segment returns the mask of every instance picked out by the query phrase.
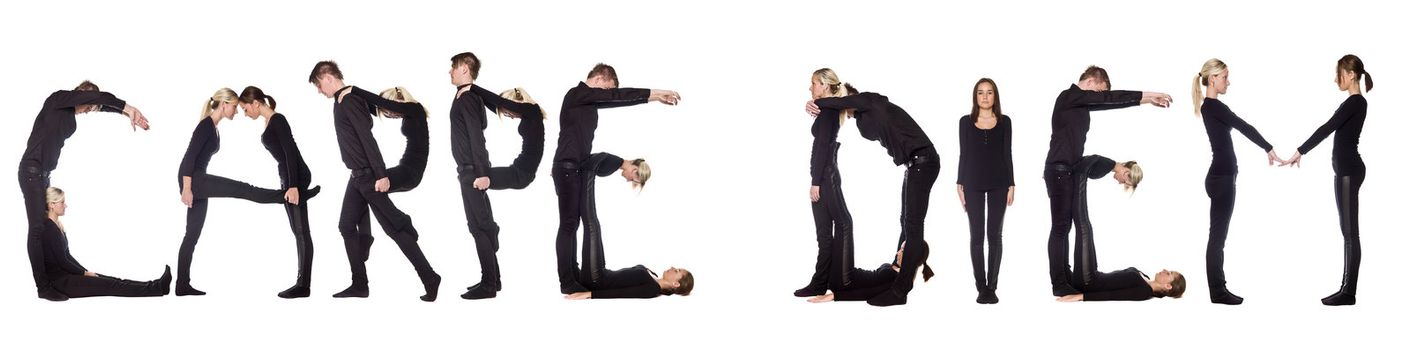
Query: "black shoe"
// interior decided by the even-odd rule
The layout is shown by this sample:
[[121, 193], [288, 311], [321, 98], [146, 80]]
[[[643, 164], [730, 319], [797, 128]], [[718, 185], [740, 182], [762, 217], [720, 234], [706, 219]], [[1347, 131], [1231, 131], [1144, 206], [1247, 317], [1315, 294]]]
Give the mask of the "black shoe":
[[[467, 288], [467, 291], [473, 290], [479, 288], [481, 288], [482, 283], [484, 282], [478, 282], [478, 283]], [[495, 285], [494, 287], [494, 291], [498, 292], [502, 290], [502, 284], [497, 280]]]
[[170, 294], [171, 285], [172, 277], [171, 270], [169, 265], [167, 265], [164, 270], [164, 273], [158, 281], [159, 282], [158, 286], [161, 291], [163, 296]]
[[1356, 301], [1355, 294], [1347, 293], [1340, 291], [1322, 299], [1322, 304], [1330, 306], [1338, 306], [1355, 305]]
[[584, 287], [580, 284], [576, 282], [572, 282], [571, 284], [561, 284], [560, 290], [562, 294], [567, 295], [575, 293], [584, 292], [590, 291]]
[[355, 284], [349, 286], [344, 290], [333, 295], [334, 298], [349, 298], [353, 297], [358, 298], [367, 298], [369, 294], [369, 290], [367, 284]]
[[1230, 292], [1226, 289], [1220, 289], [1211, 291], [1210, 298], [1212, 303], [1228, 305], [1241, 305], [1244, 299]]
[[1065, 284], [1059, 285], [1054, 285], [1052, 289], [1053, 293], [1053, 296], [1058, 297], [1075, 294], [1081, 294], [1081, 292], [1075, 289], [1071, 285]]
[[426, 294], [420, 297], [421, 301], [431, 302], [435, 301], [438, 295], [441, 278], [438, 274], [432, 273], [430, 278], [423, 281]]
[[491, 287], [487, 287], [483, 284], [478, 284], [471, 288], [465, 293], [461, 295], [461, 298], [469, 300], [476, 300], [493, 298], [497, 296], [497, 291]]
[[197, 296], [206, 295], [206, 293], [202, 291], [198, 290], [194, 288], [188, 283], [182, 283], [178, 282], [175, 293], [178, 296]]
[[826, 294], [827, 290], [826, 286], [821, 286], [809, 285], [802, 288], [796, 290], [793, 294], [796, 297], [809, 297], [818, 296]]
[[65, 301], [69, 299], [69, 297], [59, 292], [52, 287], [46, 286], [38, 291], [38, 297], [46, 300], [58, 302]]
[[310, 290], [308, 286], [303, 286], [295, 285], [277, 294], [281, 298], [285, 299], [302, 298], [310, 296]]
[[976, 300], [977, 303], [982, 304], [996, 304], [999, 300], [994, 290], [990, 289], [985, 289], [979, 293], [979, 295]]
[[321, 186], [315, 186], [305, 191], [304, 196], [300, 200], [301, 202], [313, 198], [321, 192]]
[[907, 297], [900, 294], [893, 289], [890, 289], [866, 301], [869, 305], [882, 307], [898, 305], [903, 305], [907, 303]]

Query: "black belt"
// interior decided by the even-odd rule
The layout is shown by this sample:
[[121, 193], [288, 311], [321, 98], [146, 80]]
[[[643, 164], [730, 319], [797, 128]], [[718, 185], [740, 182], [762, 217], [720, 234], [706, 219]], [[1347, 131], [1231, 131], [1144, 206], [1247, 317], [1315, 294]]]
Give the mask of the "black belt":
[[42, 171], [39, 167], [31, 166], [20, 166], [20, 170], [27, 173], [41, 176], [42, 177], [49, 177], [50, 173], [49, 171]]
[[1060, 163], [1050, 163], [1045, 166], [1045, 170], [1051, 170], [1059, 172], [1071, 172], [1072, 168], [1069, 165]]
[[567, 161], [560, 161], [558, 162], [554, 162], [554, 168], [559, 169], [575, 170], [579, 169], [579, 165], [577, 162]]
[[910, 167], [918, 165], [933, 163], [939, 161], [938, 156], [935, 152], [933, 147], [928, 146], [914, 151], [911, 160], [906, 163], [907, 167]]
[[373, 172], [371, 168], [363, 168], [359, 169], [351, 169], [351, 176], [356, 177], [360, 177], [372, 174]]

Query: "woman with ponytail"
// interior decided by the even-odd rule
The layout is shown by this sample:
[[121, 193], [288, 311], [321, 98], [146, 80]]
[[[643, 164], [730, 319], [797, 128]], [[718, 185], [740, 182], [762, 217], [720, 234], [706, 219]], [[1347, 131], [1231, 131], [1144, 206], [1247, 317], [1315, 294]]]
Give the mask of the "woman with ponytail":
[[[813, 141], [810, 163], [811, 186], [809, 194], [815, 223], [818, 251], [814, 272], [808, 285], [795, 291], [795, 297], [812, 297], [825, 295], [830, 287], [830, 279], [836, 277], [828, 272], [839, 264], [851, 267], [851, 253], [835, 257], [833, 246], [852, 246], [852, 221], [841, 190], [841, 178], [836, 166], [836, 154], [841, 145], [836, 141], [844, 111], [831, 108], [823, 108], [814, 119], [811, 129]], [[846, 86], [834, 71], [828, 68], [821, 68], [813, 73], [809, 90], [812, 98], [835, 97], [847, 96]], [[844, 258], [848, 261], [834, 261]]]
[[1348, 54], [1337, 61], [1335, 82], [1341, 91], [1347, 92], [1349, 96], [1339, 107], [1328, 121], [1316, 130], [1313, 134], [1284, 165], [1301, 166], [1301, 157], [1335, 132], [1333, 151], [1333, 164], [1336, 202], [1344, 241], [1344, 273], [1340, 291], [1322, 299], [1322, 304], [1331, 306], [1356, 304], [1355, 298], [1361, 254], [1359, 232], [1359, 192], [1367, 171], [1357, 148], [1366, 117], [1368, 103], [1362, 94], [1362, 80], [1366, 85], [1366, 92], [1373, 88], [1372, 76], [1366, 71], [1363, 61], [1357, 56]]
[[1266, 141], [1255, 128], [1233, 113], [1231, 109], [1217, 98], [1227, 92], [1230, 82], [1229, 78], [1230, 72], [1226, 64], [1220, 60], [1212, 58], [1205, 63], [1193, 79], [1192, 94], [1196, 115], [1202, 118], [1212, 151], [1212, 161], [1205, 180], [1205, 189], [1211, 201], [1209, 237], [1206, 254], [1207, 276], [1211, 302], [1219, 304], [1240, 305], [1244, 299], [1227, 290], [1223, 266], [1223, 251], [1235, 202], [1235, 181], [1238, 171], [1230, 129], [1237, 129], [1251, 141], [1265, 151], [1269, 165], [1284, 162], [1273, 150], [1273, 146]]
[[275, 111], [277, 103], [274, 98], [266, 94], [259, 87], [247, 86], [238, 97], [239, 106], [246, 116], [254, 120], [265, 119], [265, 130], [261, 135], [261, 142], [276, 161], [283, 191], [284, 206], [291, 230], [294, 234], [298, 261], [297, 279], [295, 285], [277, 294], [281, 299], [309, 297], [313, 249], [309, 225], [307, 200], [317, 188], [310, 189], [311, 173], [301, 154], [292, 134], [292, 129], [285, 116]]

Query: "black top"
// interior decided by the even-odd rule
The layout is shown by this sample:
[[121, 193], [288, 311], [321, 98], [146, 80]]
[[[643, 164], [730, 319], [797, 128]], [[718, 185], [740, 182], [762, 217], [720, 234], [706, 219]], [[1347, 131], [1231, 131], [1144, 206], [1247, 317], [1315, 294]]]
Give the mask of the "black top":
[[604, 177], [619, 171], [625, 159], [608, 153], [601, 152], [592, 154], [589, 158], [580, 164], [580, 172], [593, 174], [600, 177]]
[[543, 112], [539, 105], [535, 104], [518, 102], [504, 98], [478, 85], [472, 87], [471, 92], [479, 96], [488, 111], [493, 113], [500, 109], [511, 111], [519, 116], [518, 132], [522, 139], [522, 153], [513, 161], [518, 167], [536, 167], [543, 157], [545, 137]]
[[891, 264], [884, 264], [873, 270], [866, 270], [854, 267], [850, 275], [849, 284], [839, 290], [835, 290], [834, 301], [858, 301], [867, 300], [890, 290], [893, 285], [898, 273], [893, 269]]
[[1365, 120], [1367, 108], [1367, 100], [1360, 94], [1349, 96], [1339, 107], [1331, 118], [1323, 125], [1302, 145], [1298, 148], [1299, 152], [1305, 155], [1315, 147], [1330, 134], [1336, 131], [1333, 149], [1333, 160], [1335, 173], [1340, 174], [1361, 172], [1365, 166], [1358, 151], [1358, 144]]
[[1272, 151], [1273, 146], [1266, 141], [1255, 128], [1233, 113], [1231, 109], [1218, 99], [1205, 98], [1201, 108], [1202, 119], [1210, 142], [1212, 153], [1212, 161], [1208, 175], [1233, 175], [1238, 173], [1237, 159], [1233, 149], [1233, 141], [1230, 133], [1232, 128], [1239, 130], [1246, 137], [1266, 152]]
[[45, 248], [43, 258], [46, 276], [52, 279], [64, 275], [82, 275], [88, 270], [76, 261], [70, 253], [67, 239], [56, 223], [46, 218], [42, 241]]
[[609, 270], [597, 280], [591, 291], [593, 299], [634, 298], [653, 298], [661, 295], [661, 287], [656, 281], [654, 273], [642, 265], [637, 265], [632, 267], [616, 270]]
[[180, 165], [177, 179], [180, 188], [182, 184], [182, 177], [206, 173], [208, 164], [215, 153], [219, 152], [220, 144], [220, 138], [217, 132], [214, 120], [209, 117], [201, 119], [193, 132], [187, 149]]
[[292, 129], [284, 115], [277, 113], [270, 117], [265, 130], [261, 136], [261, 142], [278, 164], [278, 169], [281, 180], [281, 188], [295, 188], [306, 189], [311, 182], [311, 173], [301, 154], [292, 134]]
[[76, 130], [75, 107], [82, 105], [100, 105], [103, 112], [121, 112], [126, 106], [125, 102], [106, 92], [60, 90], [53, 93], [46, 99], [34, 122], [31, 133], [21, 160], [21, 165], [38, 167], [45, 171], [55, 170], [64, 143]]
[[560, 131], [557, 148], [553, 160], [557, 162], [580, 162], [588, 158], [591, 151], [595, 131], [598, 125], [598, 109], [629, 106], [648, 102], [651, 89], [623, 88], [602, 89], [590, 87], [581, 81], [577, 86], [569, 90], [565, 95], [560, 114]]
[[1097, 272], [1090, 284], [1086, 286], [1074, 286], [1082, 291], [1084, 301], [1113, 301], [1117, 300], [1134, 301], [1144, 301], [1153, 297], [1153, 291], [1144, 276], [1142, 272], [1133, 267], [1107, 273]]
[[454, 100], [450, 112], [450, 126], [452, 153], [455, 162], [458, 167], [470, 166], [469, 173], [474, 178], [489, 176], [490, 166], [484, 131], [487, 125], [484, 104], [479, 95], [469, 92], [459, 94]]
[[1072, 84], [1070, 88], [1060, 93], [1056, 99], [1052, 117], [1052, 131], [1049, 149], [1045, 164], [1054, 164], [1073, 165], [1082, 157], [1087, 133], [1090, 127], [1090, 112], [1136, 106], [1140, 104], [1142, 93], [1138, 91], [1128, 91], [1114, 90], [1099, 92], [1083, 90]]
[[1076, 181], [1081, 182], [1090, 179], [1098, 179], [1103, 177], [1112, 172], [1114, 167], [1116, 166], [1116, 162], [1111, 159], [1098, 155], [1089, 155], [1082, 158], [1073, 168], [1073, 177]]
[[968, 115], [960, 118], [958, 129], [959, 133], [960, 155], [956, 184], [962, 185], [968, 190], [983, 191], [1014, 186], [1014, 176], [1012, 154], [1012, 129], [1010, 117], [999, 115], [996, 125], [989, 130], [977, 128], [973, 117]]
[[836, 141], [841, 124], [840, 113], [837, 109], [823, 108], [815, 119], [811, 128], [811, 132], [814, 138], [812, 148], [810, 163], [811, 186], [820, 186], [824, 182], [824, 178], [827, 168], [834, 166], [835, 148]]
[[372, 120], [370, 102], [376, 100], [386, 100], [379, 97], [375, 99], [367, 94], [360, 94], [350, 93], [343, 97], [341, 101], [336, 98], [343, 90], [350, 89], [360, 90], [352, 86], [347, 86], [335, 93], [334, 112], [334, 126], [342, 160], [347, 168], [351, 170], [358, 170], [367, 169], [371, 171], [374, 179], [380, 179], [386, 177], [386, 166], [376, 140], [372, 134]]
[[843, 97], [818, 98], [815, 102], [820, 108], [830, 108], [839, 110], [854, 109], [854, 120], [861, 135], [868, 140], [879, 141], [893, 159], [895, 164], [900, 165], [909, 161], [914, 151], [932, 146], [933, 144], [912, 117], [900, 107], [890, 102], [887, 97], [873, 92], [866, 92]]
[[429, 135], [427, 115], [426, 109], [419, 103], [393, 101], [357, 87], [353, 87], [350, 94], [356, 94], [368, 103], [367, 110], [371, 112], [381, 108], [401, 115], [401, 132], [407, 139], [407, 144], [400, 164], [419, 164], [423, 166], [427, 163], [429, 151]]

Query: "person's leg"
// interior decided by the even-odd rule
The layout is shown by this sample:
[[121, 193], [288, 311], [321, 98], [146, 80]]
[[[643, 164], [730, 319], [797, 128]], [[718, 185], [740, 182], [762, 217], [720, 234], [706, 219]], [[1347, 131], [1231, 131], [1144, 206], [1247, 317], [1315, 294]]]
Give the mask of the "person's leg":
[[[592, 226], [585, 225], [583, 237], [582, 258], [582, 264], [579, 271], [578, 282], [587, 288], [594, 289], [599, 285], [606, 273], [604, 252], [601, 231], [596, 227], [596, 223]], [[584, 205], [593, 205], [593, 181], [589, 181], [586, 187], [587, 193], [584, 197], [586, 201]], [[583, 213], [585, 221], [597, 221], [595, 208], [584, 208]]]
[[[499, 226], [494, 221], [492, 208], [489, 200], [487, 191], [476, 189], [473, 185], [474, 178], [465, 173], [458, 177], [468, 228], [475, 242], [481, 271], [481, 278], [479, 283], [469, 288], [462, 297], [466, 299], [477, 299], [494, 298], [499, 287], [498, 282], [497, 259]], [[491, 184], [495, 183], [492, 177]]]
[[578, 269], [576, 258], [577, 239], [575, 235], [580, 225], [582, 192], [582, 175], [575, 169], [568, 169], [554, 168], [553, 173], [556, 194], [558, 199], [559, 225], [555, 242], [557, 265], [561, 293], [566, 294], [588, 291], [577, 282]]
[[1078, 293], [1070, 284], [1070, 277], [1068, 249], [1068, 235], [1073, 223], [1073, 211], [1074, 183], [1070, 171], [1062, 171], [1055, 169], [1046, 169], [1044, 178], [1050, 203], [1051, 221], [1051, 229], [1048, 242], [1049, 272], [1054, 296], [1060, 296]]
[[298, 266], [297, 279], [294, 285], [277, 295], [282, 298], [300, 298], [310, 296], [311, 265], [313, 252], [310, 230], [308, 226], [308, 202], [301, 201], [299, 205], [285, 203], [284, 206], [295, 241]]
[[1354, 305], [1361, 257], [1358, 216], [1359, 196], [1360, 187], [1365, 177], [1363, 174], [1335, 176], [1336, 196], [1341, 231], [1344, 239], [1344, 271], [1341, 287], [1339, 291], [1321, 301], [1326, 305]]
[[45, 299], [55, 301], [62, 301], [68, 298], [51, 286], [51, 280], [46, 276], [43, 258], [44, 248], [42, 238], [44, 230], [43, 220], [47, 220], [47, 207], [46, 192], [49, 185], [48, 177], [21, 169], [18, 173], [18, 179], [24, 202], [25, 216], [27, 221], [26, 234], [26, 247], [33, 277], [38, 296]]
[[984, 221], [986, 206], [985, 199], [986, 191], [979, 190], [965, 189], [963, 194], [965, 201], [964, 207], [968, 218], [970, 238], [970, 244], [969, 248], [972, 265], [972, 271], [977, 292], [983, 293], [988, 287], [988, 282], [985, 270], [985, 260], [983, 248], [984, 244], [985, 225]]
[[1088, 211], [1086, 187], [1087, 183], [1086, 179], [1082, 179], [1075, 183], [1073, 196], [1074, 200], [1072, 211], [1075, 223], [1075, 230], [1073, 266], [1071, 285], [1081, 290], [1093, 283], [1097, 275], [1097, 259], [1095, 255], [1095, 247], [1092, 228]]
[[988, 248], [987, 286], [986, 303], [997, 303], [999, 297], [995, 294], [1003, 249], [1002, 236], [1004, 217], [1007, 206], [1008, 187], [989, 191], [986, 195], [988, 204], [986, 232]]
[[[814, 273], [808, 285], [795, 291], [794, 296], [803, 297], [822, 295], [833, 285], [828, 271], [833, 268], [830, 258], [837, 255], [832, 252], [831, 246], [840, 234], [851, 235], [851, 217], [845, 203], [841, 189], [841, 179], [840, 174], [837, 170], [835, 158], [831, 168], [825, 170], [824, 181], [820, 185], [819, 200], [811, 204], [815, 225], [818, 250]], [[850, 257], [848, 262], [841, 262], [846, 265], [850, 263]]]
[[135, 281], [100, 275], [93, 277], [81, 275], [64, 275], [54, 280], [55, 287], [67, 295], [74, 298], [100, 296], [133, 297], [141, 297], [162, 296], [168, 294], [171, 278], [169, 267], [161, 278], [149, 281]]
[[369, 293], [367, 272], [365, 264], [367, 257], [366, 246], [371, 244], [369, 210], [368, 205], [358, 187], [366, 186], [371, 188], [372, 183], [357, 177], [349, 177], [340, 211], [338, 227], [343, 240], [351, 274], [351, 285], [332, 297], [338, 298], [349, 297], [367, 297]]
[[190, 284], [191, 275], [190, 268], [194, 254], [194, 250], [202, 232], [208, 208], [208, 199], [193, 199], [191, 207], [187, 209], [186, 222], [186, 232], [179, 249], [176, 294], [180, 296], [193, 295], [205, 295], [205, 292], [193, 288]]
[[368, 204], [373, 215], [378, 221], [383, 230], [396, 244], [413, 266], [423, 284], [426, 294], [420, 298], [424, 301], [434, 301], [437, 297], [441, 278], [432, 268], [417, 242], [419, 235], [413, 225], [411, 218], [395, 206], [386, 193], [374, 191], [370, 186], [358, 189]]
[[1235, 203], [1236, 191], [1234, 175], [1224, 176], [1211, 175], [1207, 177], [1205, 185], [1207, 194], [1211, 201], [1210, 208], [1210, 221], [1209, 236], [1206, 253], [1207, 273], [1207, 280], [1212, 303], [1235, 305], [1241, 304], [1243, 300], [1229, 291], [1226, 287], [1226, 281], [1223, 267], [1224, 259], [1224, 248]]
[[532, 173], [526, 173], [524, 170], [514, 166], [508, 167], [494, 167], [490, 169], [489, 176], [491, 180], [491, 190], [520, 189], [526, 188], [532, 179]]
[[284, 203], [284, 190], [278, 190], [259, 188], [244, 182], [238, 181], [212, 174], [194, 174], [192, 190], [194, 197], [203, 199], [212, 198], [232, 198], [243, 199], [262, 204], [273, 204]]
[[869, 305], [884, 306], [905, 304], [907, 296], [914, 284], [915, 275], [925, 262], [924, 224], [928, 209], [930, 192], [939, 174], [940, 166], [933, 150], [922, 157], [927, 161], [918, 161], [907, 168], [903, 188], [902, 216], [904, 241], [909, 243], [903, 248], [903, 259], [900, 263], [900, 269], [892, 290], [868, 301]]
[[830, 273], [828, 280], [828, 288], [836, 293], [852, 285], [852, 273], [855, 269], [855, 250], [851, 216], [841, 189], [841, 178], [837, 173], [835, 167], [827, 178], [827, 183], [821, 188], [820, 201], [824, 201], [833, 225], [833, 237], [831, 237], [830, 255], [828, 259]]

